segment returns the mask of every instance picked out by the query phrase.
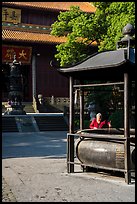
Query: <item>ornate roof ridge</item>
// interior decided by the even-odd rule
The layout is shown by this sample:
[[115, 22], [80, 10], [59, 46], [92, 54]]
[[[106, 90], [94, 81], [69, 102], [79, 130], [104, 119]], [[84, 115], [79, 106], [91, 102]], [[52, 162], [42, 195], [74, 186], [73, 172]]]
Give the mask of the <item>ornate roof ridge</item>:
[[31, 32], [44, 33], [48, 33], [48, 35], [51, 31], [51, 26], [40, 25], [34, 24], [23, 24], [25, 23], [18, 24], [3, 22], [2, 23], [2, 29], [9, 30], [23, 31], [27, 32]]

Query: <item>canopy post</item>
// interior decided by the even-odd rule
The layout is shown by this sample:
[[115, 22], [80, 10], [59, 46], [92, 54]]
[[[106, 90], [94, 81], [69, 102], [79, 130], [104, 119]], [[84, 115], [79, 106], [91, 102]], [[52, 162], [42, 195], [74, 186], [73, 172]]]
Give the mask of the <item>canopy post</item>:
[[[80, 129], [81, 131], [84, 127], [84, 92], [83, 88], [80, 88]], [[81, 80], [80, 85], [82, 82]]]
[[[69, 91], [70, 99], [69, 114], [69, 133], [74, 133], [74, 98], [73, 85], [74, 81], [71, 75], [69, 78]], [[67, 172], [69, 173], [73, 173], [74, 171], [74, 164], [72, 163], [68, 163], [70, 162], [74, 162], [74, 137], [70, 137], [68, 134], [67, 139]]]
[[126, 169], [125, 176], [125, 181], [127, 184], [131, 183], [131, 174], [130, 167], [131, 169], [130, 153], [130, 140], [129, 119], [130, 115], [129, 114], [129, 77], [128, 73], [124, 73], [124, 135], [126, 139], [124, 144], [125, 149], [124, 153], [125, 151], [125, 171]]

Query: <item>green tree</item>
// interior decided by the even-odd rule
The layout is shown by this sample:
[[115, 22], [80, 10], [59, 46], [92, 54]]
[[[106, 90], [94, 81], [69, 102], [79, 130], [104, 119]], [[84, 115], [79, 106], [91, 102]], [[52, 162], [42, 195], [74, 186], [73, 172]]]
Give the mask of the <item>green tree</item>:
[[[122, 32], [123, 27], [128, 23], [133, 24], [131, 25], [135, 26], [135, 2], [110, 2], [112, 3], [108, 3], [108, 5], [105, 9], [105, 17], [104, 19], [106, 24], [106, 28], [104, 33], [102, 37], [102, 39], [100, 35], [101, 42], [99, 46], [99, 51], [111, 50], [115, 50], [116, 48], [116, 42], [122, 38], [123, 37]], [[97, 9], [96, 15], [99, 16], [102, 9]], [[95, 3], [95, 7], [96, 5], [98, 3]]]
[[[90, 35], [88, 35], [90, 32], [90, 24], [91, 24], [93, 20], [92, 21], [93, 16], [90, 14], [85, 13], [78, 8], [80, 7], [76, 6], [77, 7], [71, 6], [70, 11], [64, 12], [60, 12], [60, 14], [58, 17], [58, 21], [57, 21], [53, 24], [52, 25], [52, 29], [51, 34], [57, 36], [67, 36], [67, 42], [56, 46], [58, 52], [55, 56], [60, 63], [60, 66], [65, 66], [74, 64], [79, 61], [80, 61], [85, 58], [86, 58], [88, 52], [87, 52], [89, 41], [91, 41]], [[95, 38], [93, 38], [94, 42]]]
[[51, 34], [57, 36], [67, 36], [67, 42], [61, 44], [56, 46], [57, 50], [55, 57], [60, 64], [60, 66], [69, 66], [86, 58], [90, 53], [89, 47], [93, 41], [96, 41], [98, 45], [98, 51], [112, 50], [116, 50], [116, 42], [121, 39], [122, 35], [122, 29], [127, 23], [131, 23], [135, 27], [135, 2], [92, 2], [97, 9], [95, 13], [93, 14], [86, 13], [80, 10], [78, 6], [74, 7], [74, 6], [70, 7], [70, 11], [60, 12], [58, 19], [53, 25], [52, 23], [52, 29]]

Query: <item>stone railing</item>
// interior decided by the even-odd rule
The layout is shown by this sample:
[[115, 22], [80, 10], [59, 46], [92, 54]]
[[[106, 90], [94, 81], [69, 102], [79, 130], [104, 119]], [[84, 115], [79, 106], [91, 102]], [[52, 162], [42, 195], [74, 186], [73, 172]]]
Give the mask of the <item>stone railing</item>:
[[57, 97], [51, 96], [53, 97], [46, 97], [45, 96], [44, 101], [50, 104], [51, 105], [57, 104], [60, 105], [69, 105], [70, 100], [68, 99], [70, 98], [64, 97]]
[[53, 97], [45, 97], [44, 100], [45, 104], [48, 104], [54, 107], [59, 109], [64, 112], [64, 107], [68, 107], [69, 106], [69, 102], [70, 102], [69, 98], [65, 97], [57, 97], [51, 96]]

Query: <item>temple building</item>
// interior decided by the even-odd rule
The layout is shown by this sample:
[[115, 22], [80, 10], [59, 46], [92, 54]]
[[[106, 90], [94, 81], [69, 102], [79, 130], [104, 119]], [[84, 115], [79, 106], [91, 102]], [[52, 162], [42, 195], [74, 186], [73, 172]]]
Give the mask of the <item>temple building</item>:
[[64, 97], [68, 98], [69, 95], [68, 90], [68, 79], [63, 76], [50, 66], [50, 62], [54, 57], [56, 53], [56, 45], [62, 43], [66, 42], [66, 37], [56, 37], [50, 34], [51, 30], [51, 25], [56, 21], [60, 11], [68, 11], [70, 8], [70, 6], [78, 6], [82, 11], [90, 13], [94, 13], [96, 9], [91, 3], [85, 2], [2, 2], [2, 83], [2, 101], [8, 101], [9, 81], [9, 65], [13, 60], [14, 54], [16, 54], [16, 60], [22, 63], [22, 69], [23, 91], [23, 101], [28, 102], [32, 102], [39, 94], [46, 98], [54, 96], [60, 98]]

